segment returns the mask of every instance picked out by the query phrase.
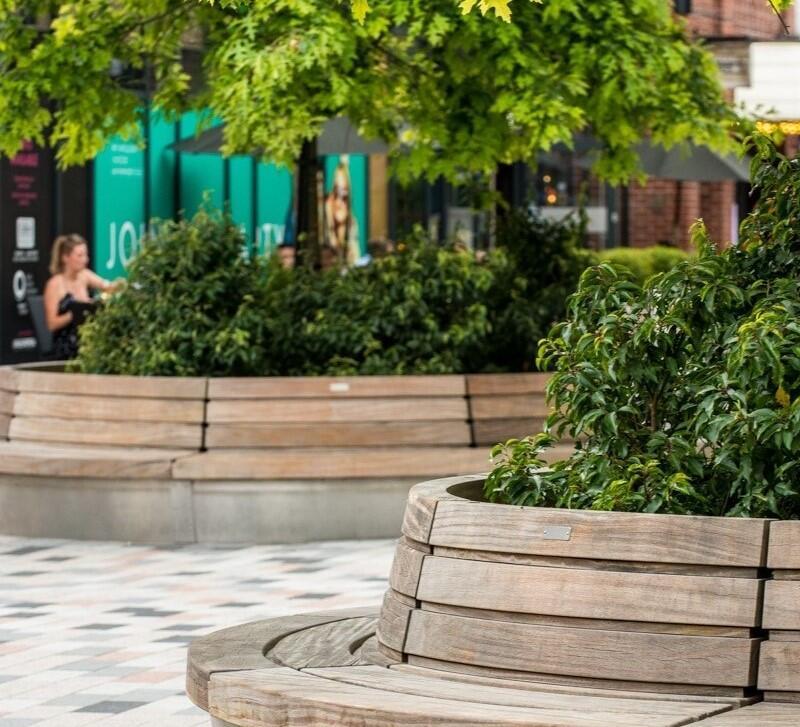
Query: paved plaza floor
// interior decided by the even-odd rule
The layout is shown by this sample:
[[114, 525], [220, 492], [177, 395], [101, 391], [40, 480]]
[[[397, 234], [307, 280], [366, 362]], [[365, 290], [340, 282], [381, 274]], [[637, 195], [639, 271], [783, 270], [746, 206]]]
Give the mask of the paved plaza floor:
[[377, 610], [385, 589], [395, 543], [388, 541], [339, 542], [278, 546], [214, 547], [205, 546], [159, 547], [91, 542], [0, 537], [0, 727], [74, 727], [88, 724], [106, 727], [190, 727], [210, 724], [206, 713], [193, 706], [184, 693], [186, 645], [198, 635], [238, 623], [293, 613], [375, 604]]

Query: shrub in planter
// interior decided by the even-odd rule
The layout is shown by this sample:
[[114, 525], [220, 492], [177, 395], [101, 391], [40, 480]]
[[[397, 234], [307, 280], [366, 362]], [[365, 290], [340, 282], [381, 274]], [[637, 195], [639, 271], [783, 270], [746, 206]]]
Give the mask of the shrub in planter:
[[624, 268], [630, 271], [635, 282], [643, 286], [647, 279], [658, 273], [667, 272], [689, 257], [688, 253], [680, 249], [662, 246], [651, 246], [643, 248], [631, 248], [623, 247], [604, 250], [599, 253], [599, 262], [608, 262]]
[[[557, 325], [539, 347], [540, 363], [556, 370], [547, 390], [555, 411], [548, 420], [551, 432], [494, 448], [499, 463], [487, 481], [486, 494], [492, 500], [518, 504], [613, 510], [792, 518], [800, 516], [800, 184], [800, 160], [781, 157], [768, 140], [757, 139], [752, 174], [761, 198], [757, 208], [742, 225], [739, 246], [717, 253], [700, 224], [693, 229], [698, 256], [638, 286], [608, 263], [587, 270], [570, 302], [567, 321]], [[571, 457], [544, 470], [540, 454], [564, 430], [583, 441]]]
[[264, 353], [263, 328], [264, 264], [258, 260], [247, 260], [242, 256], [243, 240], [241, 233], [229, 217], [200, 211], [189, 221], [164, 223], [131, 264], [128, 281], [123, 291], [109, 299], [101, 310], [80, 329], [80, 356], [69, 368], [83, 372], [144, 375], [213, 376], [259, 374]]

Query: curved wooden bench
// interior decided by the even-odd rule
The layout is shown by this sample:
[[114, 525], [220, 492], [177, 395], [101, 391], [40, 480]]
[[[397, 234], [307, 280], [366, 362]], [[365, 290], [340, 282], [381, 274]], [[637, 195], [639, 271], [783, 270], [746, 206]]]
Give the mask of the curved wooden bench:
[[[539, 420], [502, 416], [527, 411], [543, 413], [545, 377], [539, 374], [216, 379], [85, 375], [22, 367], [0, 369], [0, 532], [47, 537], [84, 537], [159, 542], [286, 542], [302, 539], [394, 536], [409, 486], [423, 478], [486, 470], [490, 462], [481, 425], [489, 421], [495, 433], [511, 437]], [[497, 417], [492, 412], [491, 401], [498, 401]], [[569, 446], [551, 454], [563, 457]], [[371, 517], [359, 517], [366, 507]]]
[[[763, 602], [770, 521], [758, 520], [556, 510], [493, 505], [478, 500], [482, 477], [442, 479], [416, 486], [411, 492], [384, 602], [376, 622], [366, 614], [307, 614], [304, 621], [274, 620], [237, 628], [198, 640], [190, 646], [188, 689], [191, 697], [217, 720], [213, 724], [255, 727], [314, 727], [333, 724], [385, 727], [389, 725], [522, 725], [546, 727], [661, 727], [697, 724], [715, 727], [798, 727], [800, 705], [789, 703], [798, 673], [794, 661], [777, 662], [769, 652], [759, 661], [762, 613], [768, 626], [794, 627], [800, 615], [800, 600], [782, 602], [769, 588], [788, 581], [767, 581], [767, 606]], [[795, 567], [800, 523], [776, 523], [775, 554], [782, 546], [792, 559], [784, 562], [770, 550], [771, 564]], [[783, 703], [752, 704], [764, 696], [774, 697], [778, 689]], [[776, 684], [775, 672], [790, 680]]]

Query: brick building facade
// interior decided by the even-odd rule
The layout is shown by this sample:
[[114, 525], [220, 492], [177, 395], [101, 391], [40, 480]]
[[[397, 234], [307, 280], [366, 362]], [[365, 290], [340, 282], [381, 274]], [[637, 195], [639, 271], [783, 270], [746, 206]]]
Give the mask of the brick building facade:
[[[689, 227], [698, 218], [704, 219], [712, 239], [724, 245], [733, 240], [739, 212], [737, 201], [737, 185], [733, 182], [699, 183], [650, 179], [645, 185], [633, 184], [627, 189], [627, 245], [639, 247], [660, 243], [687, 246], [689, 242]], [[676, 3], [676, 8], [688, 10], [684, 17], [690, 30], [696, 36], [715, 41], [715, 45], [733, 42], [771, 40], [781, 37], [783, 27], [766, 0], [691, 0], [691, 2]]]

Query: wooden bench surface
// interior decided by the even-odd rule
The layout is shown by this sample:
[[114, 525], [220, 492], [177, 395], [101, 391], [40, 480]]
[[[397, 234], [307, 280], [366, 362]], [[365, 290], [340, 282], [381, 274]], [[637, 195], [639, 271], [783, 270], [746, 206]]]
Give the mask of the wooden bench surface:
[[246, 624], [200, 638], [190, 645], [187, 670], [187, 690], [192, 700], [225, 725], [272, 727], [327, 727], [332, 724], [387, 727], [403, 724], [426, 726], [524, 725], [528, 727], [673, 727], [696, 724], [711, 727], [796, 727], [800, 706], [763, 704], [747, 706], [751, 700], [705, 696], [628, 692], [531, 683], [457, 674], [413, 666], [379, 656], [375, 660], [370, 633], [375, 624], [374, 611], [360, 610], [311, 614]]
[[190, 450], [120, 447], [93, 447], [6, 441], [0, 443], [0, 473], [12, 475], [122, 479], [160, 479], [167, 480], [171, 478], [173, 462], [190, 454]]

